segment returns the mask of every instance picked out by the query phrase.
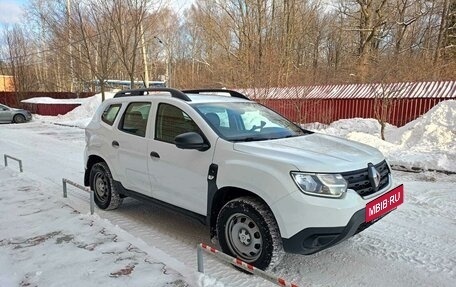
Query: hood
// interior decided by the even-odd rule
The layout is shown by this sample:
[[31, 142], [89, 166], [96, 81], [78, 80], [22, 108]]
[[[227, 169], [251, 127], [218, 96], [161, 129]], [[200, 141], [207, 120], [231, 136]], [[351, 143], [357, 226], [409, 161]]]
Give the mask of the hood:
[[328, 135], [313, 133], [313, 134], [296, 137], [265, 141], [247, 142], [239, 142], [234, 144], [234, 150], [245, 153], [291, 164], [295, 166], [298, 170], [308, 172], [326, 172], [330, 173], [351, 171], [366, 168], [368, 163], [376, 164], [384, 160], [384, 156], [375, 148], [356, 142]]

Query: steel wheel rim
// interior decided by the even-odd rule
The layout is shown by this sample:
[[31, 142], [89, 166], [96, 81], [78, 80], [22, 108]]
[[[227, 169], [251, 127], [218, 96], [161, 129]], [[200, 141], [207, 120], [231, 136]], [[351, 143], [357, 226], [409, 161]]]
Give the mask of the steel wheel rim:
[[22, 116], [19, 115], [15, 116], [15, 122], [17, 123], [21, 123], [25, 122], [25, 118]]
[[107, 177], [101, 172], [97, 172], [94, 178], [94, 189], [95, 193], [100, 200], [100, 201], [105, 202], [107, 201], [108, 195], [109, 183], [108, 185]]
[[258, 226], [249, 216], [241, 213], [237, 213], [230, 216], [225, 227], [225, 235], [230, 251], [244, 261], [249, 263], [257, 260], [260, 256], [262, 252], [263, 242], [262, 236]]

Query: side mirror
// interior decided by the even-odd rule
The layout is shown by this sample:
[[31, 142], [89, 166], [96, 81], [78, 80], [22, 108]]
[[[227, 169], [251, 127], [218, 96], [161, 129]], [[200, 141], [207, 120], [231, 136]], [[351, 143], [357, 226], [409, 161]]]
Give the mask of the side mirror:
[[193, 149], [201, 151], [205, 151], [205, 150], [209, 149], [210, 145], [206, 143], [200, 134], [195, 132], [188, 132], [179, 135], [175, 137], [174, 141], [176, 146], [181, 149]]

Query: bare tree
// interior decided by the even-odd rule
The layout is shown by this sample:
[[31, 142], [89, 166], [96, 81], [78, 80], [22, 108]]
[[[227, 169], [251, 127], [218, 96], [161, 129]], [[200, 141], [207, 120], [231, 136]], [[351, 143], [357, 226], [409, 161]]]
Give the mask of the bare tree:
[[105, 80], [109, 79], [116, 61], [113, 51], [114, 43], [113, 30], [110, 29], [109, 22], [105, 19], [109, 16], [104, 14], [102, 9], [98, 10], [94, 5], [87, 6], [79, 4], [75, 6], [75, 17], [73, 21], [75, 29], [75, 38], [79, 39], [80, 44], [75, 46], [75, 52], [81, 56], [80, 63], [89, 68], [92, 78], [97, 79], [102, 95], [103, 102], [105, 98]]
[[[331, 1], [309, 0], [200, 0], [193, 3], [188, 10], [180, 14], [162, 5], [160, 0], [121, 0], [117, 1], [99, 0], [70, 1], [52, 0], [31, 0], [27, 15], [27, 26], [21, 27], [23, 35], [2, 33], [5, 51], [1, 61], [4, 69], [13, 70], [21, 89], [46, 90], [52, 91], [71, 90], [74, 82], [76, 90], [87, 89], [87, 84], [98, 78], [129, 79], [131, 83], [138, 79], [145, 79], [144, 72], [149, 69], [151, 77], [157, 79], [169, 73], [174, 87], [278, 87], [357, 82], [386, 82], [380, 71], [387, 71], [390, 81], [453, 80], [456, 76], [456, 55], [455, 0], [345, 0]], [[18, 55], [27, 62], [18, 62]]]
[[148, 27], [144, 27], [147, 22], [144, 21], [148, 13], [150, 13], [152, 8], [150, 0], [122, 0], [118, 1], [102, 0], [100, 2], [100, 7], [104, 10], [104, 14], [108, 16], [106, 20], [108, 20], [110, 27], [113, 31], [113, 35], [115, 39], [115, 53], [127, 73], [131, 83], [133, 88], [139, 60], [138, 58], [141, 54], [141, 45], [144, 35], [144, 31], [148, 29]]
[[372, 61], [376, 58], [381, 38], [383, 37], [383, 29], [387, 22], [385, 12], [387, 0], [341, 0], [339, 10], [343, 14], [351, 20], [351, 26], [347, 27], [346, 30], [358, 33], [357, 46], [358, 63], [357, 70], [358, 81], [363, 82], [367, 79]]
[[392, 113], [394, 98], [399, 94], [402, 89], [402, 87], [396, 83], [397, 84], [391, 84], [381, 83], [372, 86], [373, 92], [375, 96], [374, 110], [374, 114], [376, 119], [380, 125], [380, 135], [382, 140], [385, 140], [385, 134], [386, 124], [390, 121]]
[[17, 102], [23, 99], [22, 92], [31, 90], [36, 82], [33, 72], [30, 68], [31, 64], [29, 52], [29, 45], [27, 40], [21, 27], [16, 25], [9, 30], [5, 31], [5, 35], [8, 52], [10, 68], [13, 76], [14, 87], [16, 92]]

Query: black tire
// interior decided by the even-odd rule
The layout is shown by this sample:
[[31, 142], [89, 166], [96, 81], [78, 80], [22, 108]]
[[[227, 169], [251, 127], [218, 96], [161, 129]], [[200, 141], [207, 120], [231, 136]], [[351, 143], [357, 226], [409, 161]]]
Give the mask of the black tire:
[[109, 210], [115, 209], [119, 207], [122, 203], [122, 199], [119, 194], [114, 185], [112, 175], [106, 163], [104, 162], [98, 162], [92, 166], [90, 173], [90, 186], [94, 193], [94, 200], [96, 204], [100, 209]]
[[279, 230], [276, 222], [269, 208], [258, 199], [251, 197], [241, 197], [226, 203], [219, 213], [216, 226], [218, 241], [223, 252], [263, 270], [270, 269], [279, 263], [283, 256], [283, 248]]
[[26, 120], [25, 116], [21, 114], [16, 114], [13, 118], [13, 122], [16, 123], [24, 123]]

